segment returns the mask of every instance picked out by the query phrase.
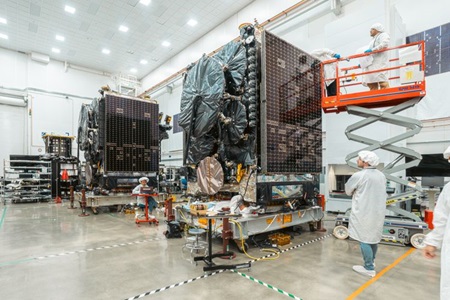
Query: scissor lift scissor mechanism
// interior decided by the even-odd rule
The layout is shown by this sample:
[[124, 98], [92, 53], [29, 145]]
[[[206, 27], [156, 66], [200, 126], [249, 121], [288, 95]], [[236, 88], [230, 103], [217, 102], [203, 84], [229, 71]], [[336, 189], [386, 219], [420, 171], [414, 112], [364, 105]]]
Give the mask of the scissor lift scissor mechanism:
[[[332, 64], [336, 65], [336, 78], [325, 78], [322, 70], [322, 107], [325, 113], [339, 113], [345, 111], [352, 115], [364, 118], [346, 128], [347, 139], [367, 145], [365, 147], [347, 155], [346, 161], [349, 166], [357, 168], [356, 164], [350, 160], [358, 156], [359, 151], [364, 150], [372, 151], [380, 149], [397, 154], [396, 158], [381, 170], [389, 180], [411, 188], [410, 192], [390, 196], [386, 201], [387, 209], [394, 212], [396, 216], [386, 216], [383, 233], [383, 241], [403, 245], [411, 243], [414, 247], [419, 248], [423, 246], [423, 231], [429, 228], [417, 215], [397, 207], [395, 204], [419, 198], [421, 194], [421, 189], [406, 180], [393, 175], [399, 172], [418, 165], [422, 157], [418, 152], [406, 147], [398, 146], [401, 142], [415, 135], [420, 132], [422, 125], [419, 120], [397, 114], [415, 105], [426, 95], [424, 71], [425, 67], [424, 56], [424, 41], [391, 48], [367, 54], [360, 54], [351, 56], [345, 59], [326, 61], [321, 65]], [[377, 122], [383, 122], [407, 128], [407, 130], [395, 136], [382, 140], [378, 140], [355, 133], [359, 130]], [[394, 65], [385, 69], [371, 70], [361, 70], [358, 64], [351, 66], [351, 61], [385, 51], [398, 54], [398, 58], [393, 58], [388, 61]], [[362, 91], [358, 90], [362, 82], [353, 82], [357, 77], [384, 71], [389, 71], [398, 75], [389, 78], [390, 87], [378, 90]], [[333, 233], [338, 238], [344, 239], [348, 237], [348, 229], [349, 211], [344, 215], [339, 215], [336, 220], [336, 226]], [[337, 94], [331, 96], [325, 95], [325, 83], [329, 80], [336, 80]], [[348, 93], [341, 93], [348, 88], [356, 91]], [[390, 107], [384, 110], [376, 110], [384, 107]], [[409, 158], [408, 162], [404, 162], [403, 158]], [[340, 68], [341, 63], [348, 65]]]

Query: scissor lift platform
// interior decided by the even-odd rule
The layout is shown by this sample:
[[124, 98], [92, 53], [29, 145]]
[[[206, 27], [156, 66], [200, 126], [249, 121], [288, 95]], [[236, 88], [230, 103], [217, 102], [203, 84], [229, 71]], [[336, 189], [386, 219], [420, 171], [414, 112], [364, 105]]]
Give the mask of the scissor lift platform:
[[380, 90], [357, 92], [359, 93], [346, 94], [328, 97], [323, 98], [322, 107], [325, 113], [336, 113], [346, 111], [349, 105], [355, 105], [367, 108], [379, 108], [383, 107], [394, 106], [418, 97], [422, 98], [426, 95], [425, 88], [425, 81], [416, 84], [412, 84], [395, 87]]
[[[337, 95], [333, 96], [329, 96], [325, 94], [325, 89], [322, 88], [322, 108], [325, 113], [338, 113], [347, 110], [347, 106], [354, 105], [367, 108], [379, 108], [383, 107], [394, 106], [418, 97], [423, 98], [426, 94], [426, 88], [424, 74], [425, 67], [424, 50], [424, 41], [418, 42], [385, 49], [366, 54], [359, 54], [336, 60], [330, 60], [322, 63], [322, 87], [329, 81], [336, 80], [337, 91]], [[363, 71], [359, 65], [357, 60], [374, 55], [381, 52], [386, 52], [395, 57], [388, 60], [393, 66], [383, 69], [367, 71]], [[389, 77], [390, 88], [375, 90], [363, 90], [362, 84], [364, 80], [357, 81], [358, 78], [362, 78], [366, 75], [382, 72], [389, 72], [396, 75]], [[334, 78], [324, 78], [323, 65], [333, 64], [336, 68], [336, 74], [339, 74]], [[352, 90], [346, 93], [347, 88]]]

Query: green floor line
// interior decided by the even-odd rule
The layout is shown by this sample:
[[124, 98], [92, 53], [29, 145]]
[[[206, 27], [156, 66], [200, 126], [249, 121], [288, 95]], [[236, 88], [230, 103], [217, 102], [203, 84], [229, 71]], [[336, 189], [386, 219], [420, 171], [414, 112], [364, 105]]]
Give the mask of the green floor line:
[[235, 270], [231, 270], [231, 271], [240, 275], [243, 277], [248, 279], [252, 281], [260, 284], [279, 293], [289, 297], [293, 299], [299, 300], [303, 300], [302, 299], [290, 293], [284, 291], [269, 284], [265, 283], [260, 280], [254, 278], [250, 276], [243, 273], [239, 272]]
[[2, 216], [0, 222], [0, 228], [1, 230], [4, 221], [7, 209], [7, 208], [5, 205], [3, 211]]
[[15, 265], [30, 261], [37, 259], [35, 258], [26, 258], [28, 259], [23, 259], [19, 260], [9, 261], [1, 263], [0, 262], [0, 267], [8, 265]]

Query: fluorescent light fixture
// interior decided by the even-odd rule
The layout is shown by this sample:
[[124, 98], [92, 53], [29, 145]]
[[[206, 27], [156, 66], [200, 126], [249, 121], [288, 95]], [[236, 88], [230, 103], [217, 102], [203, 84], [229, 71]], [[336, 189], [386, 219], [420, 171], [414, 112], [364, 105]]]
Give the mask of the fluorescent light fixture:
[[76, 10], [75, 8], [68, 5], [65, 6], [65, 11], [69, 13], [74, 14]]
[[148, 63], [148, 61], [144, 59], [142, 59], [141, 58], [140, 63], [144, 65]]
[[60, 53], [61, 52], [60, 49], [56, 48], [52, 48], [52, 52], [56, 53]]
[[8, 36], [5, 34], [0, 33], [0, 38], [4, 39], [8, 39]]
[[162, 46], [167, 47], [169, 47], [171, 45], [170, 42], [167, 41], [163, 41], [162, 44]]
[[151, 3], [151, 0], [140, 0], [139, 2], [144, 5], [147, 6]]
[[103, 50], [102, 48], [102, 53], [105, 54], [110, 54], [110, 50], [105, 48]]
[[137, 72], [137, 69], [136, 68], [132, 68], [131, 67], [130, 72], [135, 73]]
[[5, 24], [7, 24], [7, 20], [5, 18], [1, 18], [0, 16], [0, 23]]
[[119, 28], [119, 30], [123, 32], [127, 32], [129, 29], [129, 28], [123, 25], [122, 24]]
[[197, 25], [198, 23], [196, 20], [192, 19], [191, 19], [186, 23], [190, 26], [193, 27]]
[[55, 38], [56, 40], [61, 41], [65, 41], [65, 37], [60, 35], [56, 35]]

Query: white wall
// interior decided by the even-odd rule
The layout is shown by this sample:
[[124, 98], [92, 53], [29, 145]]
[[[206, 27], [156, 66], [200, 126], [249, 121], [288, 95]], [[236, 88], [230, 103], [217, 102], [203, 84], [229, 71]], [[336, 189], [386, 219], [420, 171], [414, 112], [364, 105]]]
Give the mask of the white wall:
[[[65, 67], [63, 62], [52, 61], [48, 64], [44, 64], [31, 60], [29, 55], [0, 48], [0, 94], [4, 97], [15, 97], [19, 94], [23, 94], [27, 98], [28, 104], [24, 107], [20, 107], [0, 104], [0, 115], [2, 126], [0, 133], [0, 139], [3, 145], [0, 151], [0, 160], [9, 159], [9, 154], [43, 154], [45, 150], [44, 143], [41, 137], [42, 132], [61, 134], [77, 135], [78, 119], [81, 103], [88, 103], [97, 96], [99, 87], [106, 84], [113, 86], [113, 80], [106, 74], [94, 71], [87, 72]], [[74, 141], [72, 154], [76, 156], [76, 145]]]
[[2, 66], [0, 70], [0, 87], [14, 87], [20, 89], [24, 89], [27, 85], [27, 64], [28, 60], [26, 55], [0, 48], [0, 65]]
[[0, 140], [2, 141], [2, 145], [0, 148], [0, 155], [1, 163], [0, 176], [3, 176], [3, 159], [9, 159], [9, 154], [17, 153], [18, 154], [26, 153], [26, 128], [27, 130], [26, 121], [26, 107], [12, 106], [0, 104]]
[[[30, 109], [28, 114], [30, 126], [29, 134], [30, 154], [41, 154], [45, 153], [45, 145], [42, 136], [44, 133], [51, 134], [77, 136], [78, 128], [78, 118], [82, 103], [90, 103], [90, 99], [65, 96], [31, 91], [29, 94], [29, 105]], [[72, 144], [72, 155], [76, 155], [76, 138]]]

